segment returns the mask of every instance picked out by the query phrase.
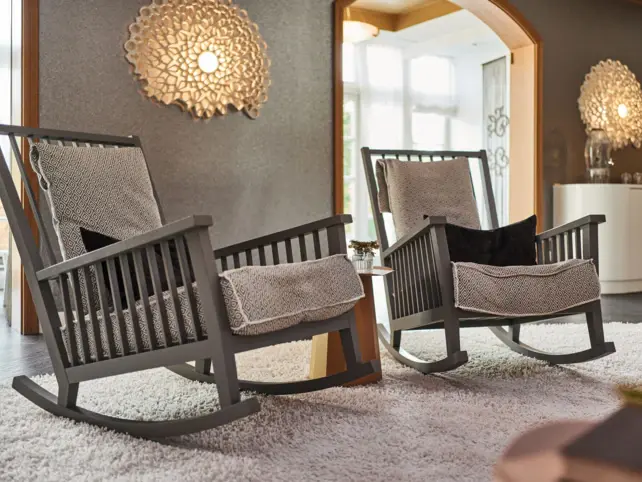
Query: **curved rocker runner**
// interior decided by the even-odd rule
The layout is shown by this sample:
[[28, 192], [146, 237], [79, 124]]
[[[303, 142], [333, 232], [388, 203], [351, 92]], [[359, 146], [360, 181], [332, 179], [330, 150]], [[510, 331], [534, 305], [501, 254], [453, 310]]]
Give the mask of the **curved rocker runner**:
[[[370, 374], [380, 369], [378, 361], [358, 364], [352, 369], [336, 374], [317, 379], [283, 382], [266, 382], [243, 380], [239, 380], [239, 385], [241, 390], [250, 391], [267, 395], [287, 395], [311, 392], [342, 385]], [[199, 382], [212, 384], [216, 383], [216, 378], [214, 374], [210, 373], [203, 373], [190, 364], [182, 364], [168, 367], [168, 369], [173, 372], [190, 380]]]
[[463, 365], [468, 362], [468, 355], [466, 351], [457, 351], [440, 360], [432, 362], [424, 361], [400, 347], [401, 332], [396, 332], [397, 340], [393, 340], [385, 326], [379, 324], [378, 329], [379, 339], [391, 355], [397, 360], [406, 365], [411, 367], [420, 372], [426, 374], [450, 371], [455, 369]]
[[[602, 340], [586, 350], [578, 352], [566, 354], [558, 354], [550, 353], [536, 349], [525, 344], [519, 340], [519, 334], [515, 335], [515, 331], [506, 330], [500, 327], [490, 328], [494, 335], [515, 352], [523, 355], [553, 364], [570, 364], [581, 363], [598, 359], [616, 352], [614, 343]], [[514, 325], [518, 329], [520, 325]]]
[[[235, 332], [218, 273], [233, 268], [258, 265], [296, 268], [295, 259], [328, 263], [346, 259], [345, 224], [351, 222], [350, 216], [336, 216], [213, 252], [209, 232], [213, 220], [208, 216], [194, 216], [166, 224], [138, 137], [119, 137], [0, 125], [0, 136], [6, 135], [20, 170], [29, 204], [33, 211], [45, 254], [54, 264], [45, 266], [6, 161], [10, 154], [0, 151], [0, 194], [21, 258], [58, 384], [58, 394], [53, 394], [26, 377], [15, 377], [12, 387], [33, 403], [52, 414], [141, 437], [155, 438], [174, 436], [211, 429], [260, 411], [257, 398], [241, 399], [240, 389], [277, 394], [295, 393], [337, 386], [370, 373], [376, 368], [373, 363], [362, 363], [354, 315], [354, 299], [320, 308], [319, 318], [284, 328], [276, 324], [262, 327], [261, 334]], [[219, 400], [212, 400], [212, 412], [197, 417], [163, 421], [124, 420], [96, 413], [76, 405], [80, 382], [166, 366], [186, 378], [216, 384]], [[239, 382], [234, 354], [336, 331], [340, 332], [348, 370], [325, 379], [286, 383]], [[28, 137], [31, 147], [29, 158], [50, 203], [52, 218], [43, 218], [16, 139]], [[58, 230], [56, 240], [69, 259], [57, 260], [48, 234], [52, 227]], [[134, 207], [109, 199], [125, 189], [138, 204]], [[61, 320], [50, 284], [57, 282], [64, 314]], [[350, 279], [339, 276], [335, 280], [349, 287]], [[108, 216], [100, 207], [106, 205], [111, 206]], [[197, 359], [197, 371], [187, 363]], [[356, 273], [351, 286], [359, 286]], [[293, 251], [293, 241], [298, 244], [299, 252]], [[96, 219], [101, 219], [101, 226], [93, 226]], [[120, 221], [128, 218], [126, 228]]]
[[260, 408], [257, 398], [252, 398], [235, 404], [210, 414], [185, 419], [162, 421], [148, 421], [130, 420], [105, 416], [77, 406], [67, 407], [59, 404], [57, 397], [26, 377], [22, 376], [14, 378], [13, 388], [39, 407], [55, 415], [106, 428], [118, 432], [127, 433], [133, 436], [145, 438], [160, 438], [178, 436], [214, 428], [258, 412]]
[[[488, 267], [472, 263], [451, 263], [451, 250], [446, 231], [447, 219], [430, 211], [442, 209], [446, 199], [450, 200], [449, 209], [463, 220], [480, 223], [473, 186], [465, 186], [471, 178], [470, 163], [478, 163], [482, 176], [484, 207], [492, 230], [499, 227], [486, 152], [379, 150], [364, 148], [362, 154], [377, 235], [382, 249], [382, 261], [385, 266], [393, 269], [395, 273], [385, 278], [385, 292], [391, 329], [378, 325], [379, 340], [396, 360], [425, 374], [450, 371], [468, 362], [468, 354], [460, 349], [460, 329], [467, 327], [489, 327], [494, 335], [516, 353], [554, 364], [579, 363], [597, 359], [615, 352], [615, 344], [605, 341], [599, 296], [598, 225], [606, 221], [603, 215], [592, 215], [538, 235], [534, 238], [533, 266], [495, 265], [506, 268]], [[505, 304], [508, 310], [519, 309], [521, 300], [510, 300], [508, 296], [495, 296], [498, 284], [520, 277], [538, 280], [520, 291], [525, 298], [538, 289], [537, 282], [558, 283], [560, 289], [556, 291], [547, 285], [548, 291], [561, 292], [565, 285], [573, 285], [571, 292], [576, 298], [570, 308], [536, 311], [539, 306], [533, 302], [523, 316], [490, 315], [487, 306], [476, 310], [458, 308], [458, 295], [484, 301], [486, 296], [491, 299], [491, 308]], [[591, 347], [575, 353], [561, 354], [549, 353], [529, 346], [520, 340], [520, 328], [522, 324], [557, 318], [575, 314], [585, 314]], [[447, 355], [441, 360], [425, 361], [401, 348], [403, 331], [444, 329]], [[395, 218], [398, 241], [390, 246], [382, 212], [393, 212], [391, 189], [395, 192], [395, 208], [401, 216]], [[432, 186], [442, 186], [447, 195], [443, 198], [434, 195], [435, 189], [423, 189], [415, 182], [428, 182]], [[420, 201], [430, 205], [418, 212]], [[476, 276], [465, 279], [466, 268]], [[451, 192], [460, 190], [455, 203]], [[554, 313], [534, 317], [533, 312]], [[473, 295], [484, 290], [490, 290], [482, 296]], [[461, 287], [463, 281], [468, 281], [467, 290]], [[417, 223], [408, 224], [413, 217]], [[470, 229], [481, 232], [478, 226]]]

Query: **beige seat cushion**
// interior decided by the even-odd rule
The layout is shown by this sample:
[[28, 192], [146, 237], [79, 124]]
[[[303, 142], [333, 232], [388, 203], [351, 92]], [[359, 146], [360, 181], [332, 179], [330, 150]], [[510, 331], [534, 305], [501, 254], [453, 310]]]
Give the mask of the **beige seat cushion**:
[[469, 263], [453, 263], [454, 290], [456, 307], [466, 311], [508, 317], [543, 316], [553, 314], [600, 299], [600, 285], [598, 276], [592, 260], [571, 260], [565, 262], [547, 265], [498, 267]]
[[287, 328], [303, 322], [313, 322], [334, 318], [352, 309], [358, 300], [364, 297], [363, 286], [352, 264], [345, 255], [336, 255], [317, 260], [271, 266], [249, 266], [224, 272], [220, 274], [223, 293], [232, 330], [237, 335], [256, 335]]

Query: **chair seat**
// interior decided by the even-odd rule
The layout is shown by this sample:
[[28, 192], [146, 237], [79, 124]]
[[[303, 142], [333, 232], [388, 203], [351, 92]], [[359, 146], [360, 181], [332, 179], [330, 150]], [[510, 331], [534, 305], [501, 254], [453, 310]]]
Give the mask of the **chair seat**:
[[453, 263], [454, 294], [456, 307], [465, 311], [505, 317], [522, 317], [552, 315], [574, 307], [586, 304], [600, 299], [600, 285], [598, 276], [592, 260], [571, 260], [565, 262], [547, 265], [498, 267], [471, 263]]
[[[351, 263], [344, 254], [311, 261], [274, 266], [250, 267], [227, 271], [221, 274], [221, 285], [228, 312], [230, 327], [233, 333], [240, 336], [254, 336], [282, 330], [300, 323], [328, 320], [347, 312], [364, 296], [362, 284]], [[178, 287], [179, 308], [188, 341], [196, 341], [196, 333], [190, 301], [186, 287]], [[179, 344], [180, 334], [170, 291], [164, 291], [163, 302], [169, 328], [170, 344]], [[96, 345], [90, 317], [86, 316], [84, 321], [89, 341], [89, 358], [83, 353], [81, 335], [78, 323], [74, 322], [75, 337], [80, 355], [83, 360], [96, 360]], [[160, 308], [156, 295], [149, 298], [156, 346], [162, 347], [166, 346]], [[152, 345], [144, 311], [143, 301], [138, 300], [135, 305], [137, 323], [140, 327], [143, 350], [150, 350]], [[127, 346], [127, 353], [136, 352], [136, 342], [132, 312], [125, 308], [123, 315], [126, 332], [123, 337]], [[116, 353], [120, 356], [124, 355], [117, 314], [113, 309], [110, 315], [110, 324], [114, 334]], [[198, 287], [192, 283], [197, 322], [205, 338], [207, 331], [202, 312]], [[108, 357], [107, 328], [102, 315], [98, 313], [98, 320], [103, 356]], [[64, 325], [61, 329], [66, 349], [69, 354], [69, 333]]]

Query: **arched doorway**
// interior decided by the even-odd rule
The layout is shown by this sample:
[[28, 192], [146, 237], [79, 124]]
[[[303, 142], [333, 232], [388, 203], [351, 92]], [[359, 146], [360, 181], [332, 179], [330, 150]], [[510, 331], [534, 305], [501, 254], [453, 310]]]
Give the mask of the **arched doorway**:
[[[492, 29], [511, 51], [510, 84], [511, 124], [510, 133], [510, 155], [511, 169], [509, 195], [510, 221], [523, 219], [533, 214], [542, 212], [541, 174], [542, 156], [542, 40], [525, 18], [504, 0], [449, 0], [454, 4], [470, 12]], [[344, 213], [343, 144], [343, 104], [344, 96], [342, 67], [343, 63], [343, 22], [345, 9], [357, 0], [335, 0], [333, 54], [334, 58], [334, 205], [336, 213]]]

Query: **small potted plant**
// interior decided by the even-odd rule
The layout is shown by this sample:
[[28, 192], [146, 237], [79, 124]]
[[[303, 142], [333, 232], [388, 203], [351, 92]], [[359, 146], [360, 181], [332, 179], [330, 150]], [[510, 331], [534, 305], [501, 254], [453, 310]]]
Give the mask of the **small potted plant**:
[[377, 241], [361, 241], [351, 240], [349, 247], [354, 250], [352, 261], [357, 270], [372, 270], [374, 262], [375, 250], [379, 249], [379, 245]]

